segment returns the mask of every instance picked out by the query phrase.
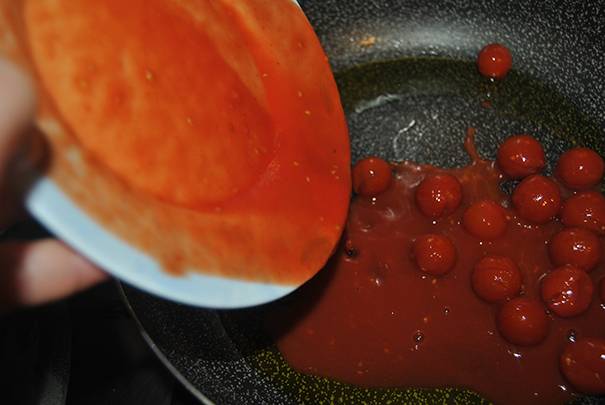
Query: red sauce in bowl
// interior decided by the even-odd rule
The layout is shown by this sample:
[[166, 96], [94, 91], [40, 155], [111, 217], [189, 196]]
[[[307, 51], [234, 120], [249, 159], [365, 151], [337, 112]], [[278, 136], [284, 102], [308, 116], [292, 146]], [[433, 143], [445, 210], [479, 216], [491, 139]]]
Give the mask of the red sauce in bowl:
[[[570, 399], [572, 392], [592, 392], [602, 386], [581, 373], [585, 357], [592, 362], [585, 367], [603, 367], [593, 350], [586, 355], [565, 347], [574, 339], [605, 337], [605, 312], [592, 287], [604, 276], [600, 261], [589, 274], [584, 270], [557, 270], [560, 260], [574, 260], [573, 254], [553, 255], [549, 242], [565, 228], [557, 218], [538, 224], [523, 218], [499, 185], [507, 178], [495, 163], [478, 158], [470, 131], [465, 146], [474, 160], [470, 166], [449, 170], [406, 162], [391, 165], [393, 176], [389, 187], [373, 198], [358, 195], [353, 198], [344, 239], [327, 268], [286, 302], [270, 309], [266, 326], [275, 338], [279, 349], [291, 366], [301, 372], [322, 376], [363, 387], [455, 387], [468, 388], [497, 403], [562, 403]], [[461, 186], [461, 201], [447, 216], [427, 216], [417, 198], [419, 186], [437, 176], [453, 176]], [[420, 271], [414, 245], [427, 235], [449, 241], [455, 250], [455, 261], [442, 260], [440, 271]], [[599, 213], [601, 194], [591, 191], [588, 200], [582, 199], [580, 208], [575, 208], [578, 195], [570, 197], [566, 205], [573, 215], [562, 216], [575, 226], [593, 227], [596, 218], [585, 213]], [[560, 196], [571, 196], [571, 191], [563, 188]], [[596, 201], [598, 208], [590, 207], [590, 201]], [[580, 363], [567, 364], [569, 358]], [[600, 250], [604, 241], [597, 239]]]

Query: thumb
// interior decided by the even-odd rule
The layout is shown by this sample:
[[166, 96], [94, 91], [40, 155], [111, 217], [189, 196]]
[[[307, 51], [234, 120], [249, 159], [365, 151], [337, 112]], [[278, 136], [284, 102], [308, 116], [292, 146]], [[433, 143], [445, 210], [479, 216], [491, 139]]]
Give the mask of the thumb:
[[12, 63], [0, 58], [0, 178], [3, 177], [8, 163], [14, 151], [18, 147], [21, 133], [30, 126], [36, 110], [36, 101], [33, 83], [25, 73]]
[[41, 136], [35, 131], [33, 120], [36, 109], [36, 100], [33, 83], [25, 72], [10, 62], [0, 57], [0, 229], [10, 225], [25, 213], [22, 204], [24, 195], [34, 176], [34, 170], [37, 164], [34, 160], [42, 160], [35, 151], [39, 151], [42, 156], [44, 151]]

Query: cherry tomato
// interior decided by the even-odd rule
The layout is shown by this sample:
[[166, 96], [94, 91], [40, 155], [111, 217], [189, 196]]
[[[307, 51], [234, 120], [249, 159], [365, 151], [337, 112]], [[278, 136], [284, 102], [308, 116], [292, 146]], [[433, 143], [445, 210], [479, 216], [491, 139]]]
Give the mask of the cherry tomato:
[[493, 240], [503, 235], [506, 231], [507, 223], [506, 213], [503, 207], [491, 200], [484, 200], [475, 203], [468, 207], [463, 216], [463, 224], [466, 230], [475, 237], [485, 240]]
[[419, 237], [413, 242], [412, 253], [418, 267], [422, 271], [434, 275], [442, 275], [450, 271], [454, 266], [457, 259], [457, 255], [455, 247], [451, 240], [445, 236], [434, 234], [428, 234]]
[[489, 78], [500, 79], [504, 78], [508, 73], [512, 66], [512, 56], [508, 48], [498, 43], [493, 43], [486, 46], [479, 52], [477, 60], [478, 71], [484, 76]]
[[573, 266], [565, 266], [556, 269], [547, 274], [542, 281], [541, 288], [541, 296], [547, 307], [557, 315], [563, 317], [570, 317], [578, 315], [586, 311], [592, 302], [592, 297], [594, 290], [592, 281], [585, 271]]
[[548, 333], [549, 325], [548, 319], [544, 307], [539, 301], [524, 297], [519, 297], [506, 302], [501, 308], [497, 315], [496, 321], [499, 332], [506, 340], [513, 344], [523, 346], [528, 346], [535, 345], [543, 341]]
[[376, 196], [382, 193], [388, 189], [392, 180], [392, 173], [390, 164], [383, 159], [376, 157], [368, 157], [356, 163], [352, 171], [353, 179], [353, 187], [355, 192], [360, 195], [368, 197]]
[[513, 297], [517, 295], [521, 289], [522, 279], [521, 274], [516, 264], [509, 257], [493, 256], [488, 256], [483, 258], [475, 265], [472, 276], [472, 287], [476, 294], [482, 299], [491, 303], [502, 301]]
[[518, 213], [521, 217], [533, 223], [542, 224], [551, 220], [558, 214], [561, 204], [561, 195], [558, 185], [548, 178], [541, 175], [531, 175], [523, 180], [515, 189], [512, 196], [512, 202]]
[[567, 228], [554, 235], [549, 244], [549, 252], [552, 263], [556, 266], [573, 265], [585, 271], [590, 271], [599, 263], [601, 256], [601, 244], [598, 237], [590, 230], [579, 228]]
[[584, 190], [592, 188], [601, 182], [605, 169], [605, 164], [601, 156], [594, 151], [588, 148], [579, 147], [569, 150], [562, 154], [559, 160], [555, 171], [556, 175], [566, 187], [576, 190]]
[[506, 176], [513, 179], [520, 179], [532, 174], [540, 172], [545, 166], [545, 155], [542, 145], [534, 138], [528, 135], [517, 135], [507, 138], [500, 146], [497, 153], [497, 165]]
[[460, 205], [462, 198], [462, 188], [460, 183], [456, 177], [447, 174], [428, 175], [419, 185], [416, 190], [415, 197], [417, 205], [422, 213], [429, 218], [439, 218], [453, 213]]
[[568, 227], [580, 227], [591, 230], [600, 235], [605, 235], [605, 198], [601, 193], [592, 191], [578, 193], [566, 200], [561, 210], [561, 222]]
[[574, 342], [568, 343], [560, 357], [560, 367], [561, 371], [569, 383], [577, 390], [585, 394], [592, 394], [596, 395], [605, 393], [605, 339], [599, 338], [590, 338], [580, 338]]

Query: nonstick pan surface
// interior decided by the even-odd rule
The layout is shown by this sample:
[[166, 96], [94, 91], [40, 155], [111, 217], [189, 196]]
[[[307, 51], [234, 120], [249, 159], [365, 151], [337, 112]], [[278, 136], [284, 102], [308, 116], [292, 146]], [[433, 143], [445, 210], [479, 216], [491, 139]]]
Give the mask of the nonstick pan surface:
[[[460, 166], [468, 162], [461, 143], [468, 127], [476, 127], [478, 148], [482, 155], [493, 158], [498, 144], [506, 135], [528, 131], [543, 141], [550, 165], [563, 150], [577, 144], [591, 147], [605, 155], [605, 3], [598, 1], [490, 1], [350, 0], [309, 0], [300, 3], [316, 30], [329, 56], [337, 78], [350, 129], [354, 161], [365, 155], [375, 154], [391, 160], [410, 160], [447, 167]], [[263, 335], [257, 309], [227, 312], [191, 308], [165, 301], [124, 286], [124, 296], [149, 343], [180, 380], [202, 401], [229, 404], [319, 403], [339, 399], [344, 403], [425, 402], [443, 402], [448, 394], [450, 403], [481, 403], [481, 399], [465, 391], [362, 390], [317, 378], [300, 376], [290, 370]], [[473, 61], [479, 49], [490, 42], [503, 42], [513, 51], [513, 70], [503, 85], [491, 85], [477, 74]], [[587, 398], [584, 403], [605, 403], [600, 398]]]

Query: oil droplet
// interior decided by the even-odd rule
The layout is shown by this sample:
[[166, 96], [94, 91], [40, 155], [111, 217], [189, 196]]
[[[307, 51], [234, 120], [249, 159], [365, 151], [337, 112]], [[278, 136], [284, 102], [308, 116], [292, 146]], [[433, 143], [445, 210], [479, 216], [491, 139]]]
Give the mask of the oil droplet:
[[421, 331], [417, 331], [414, 335], [413, 337], [413, 341], [418, 344], [422, 342], [424, 339], [425, 338], [423, 333]]
[[567, 338], [569, 342], [575, 343], [577, 338], [577, 334], [575, 330], [574, 329], [570, 329], [567, 333]]

